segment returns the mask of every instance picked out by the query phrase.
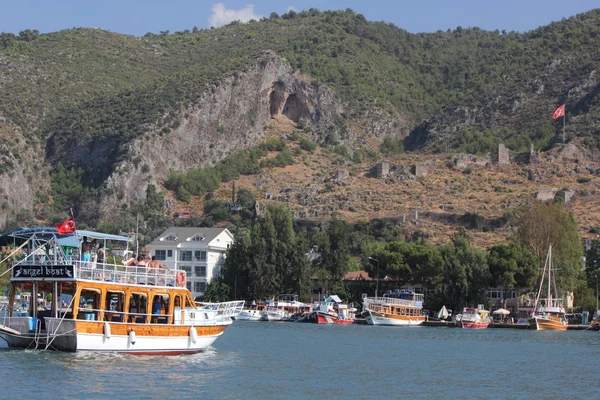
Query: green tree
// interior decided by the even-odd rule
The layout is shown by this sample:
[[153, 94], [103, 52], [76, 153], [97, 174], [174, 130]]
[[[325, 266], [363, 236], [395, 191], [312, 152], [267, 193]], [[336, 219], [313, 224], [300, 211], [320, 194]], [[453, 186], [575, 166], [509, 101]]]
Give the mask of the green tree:
[[316, 237], [320, 256], [318, 260], [318, 266], [328, 272], [330, 278], [336, 281], [342, 278], [349, 269], [350, 260], [349, 237], [350, 229], [348, 223], [333, 216], [327, 226], [326, 231]]
[[545, 260], [550, 245], [552, 245], [553, 264], [558, 270], [555, 276], [559, 294], [564, 291], [573, 291], [582, 266], [583, 249], [574, 217], [566, 211], [561, 203], [553, 203], [533, 201], [518, 211], [516, 220], [518, 229], [517, 238], [520, 245], [528, 249], [540, 260]]
[[452, 243], [441, 248], [441, 254], [443, 261], [443, 286], [441, 298], [445, 304], [449, 304], [456, 313], [466, 305], [484, 303], [491, 276], [487, 265], [486, 254], [482, 251], [471, 247], [466, 239], [461, 236], [456, 236]]
[[252, 191], [248, 189], [244, 188], [240, 188], [238, 191], [237, 196], [237, 200], [244, 209], [252, 209], [256, 200], [254, 195]]
[[539, 260], [529, 251], [520, 247], [517, 243], [512, 242], [507, 245], [497, 245], [492, 248], [488, 256], [488, 263], [491, 276], [490, 284], [495, 287], [501, 286], [505, 289], [517, 288], [528, 292], [534, 289], [538, 272], [539, 264]]
[[156, 191], [156, 186], [152, 184], [148, 184], [146, 191], [146, 204], [149, 210], [154, 210], [159, 211], [163, 209], [164, 203], [164, 193]]
[[204, 296], [204, 300], [210, 302], [222, 302], [230, 300], [230, 287], [219, 279], [213, 279], [207, 286]]

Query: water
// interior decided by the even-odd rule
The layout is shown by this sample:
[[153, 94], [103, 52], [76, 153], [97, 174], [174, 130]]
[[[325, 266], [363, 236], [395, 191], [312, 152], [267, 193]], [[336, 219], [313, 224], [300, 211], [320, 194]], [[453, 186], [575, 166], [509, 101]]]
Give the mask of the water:
[[334, 326], [293, 323], [238, 322], [228, 328], [209, 351], [201, 354], [170, 357], [141, 357], [113, 354], [65, 353], [0, 349], [0, 398], [83, 398], [92, 399], [125, 398], [263, 399], [278, 398], [523, 398], [600, 398], [600, 388], [595, 381], [600, 359], [600, 333], [590, 331], [542, 332], [505, 329], [465, 330], [450, 328], [406, 328], [361, 326]]

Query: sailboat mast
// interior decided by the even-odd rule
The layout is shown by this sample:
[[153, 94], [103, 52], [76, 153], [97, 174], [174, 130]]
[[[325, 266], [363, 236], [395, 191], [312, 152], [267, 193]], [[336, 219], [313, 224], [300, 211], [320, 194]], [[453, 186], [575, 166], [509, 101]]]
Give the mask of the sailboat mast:
[[551, 286], [552, 278], [551, 280], [552, 266], [552, 259], [551, 254], [552, 250], [552, 246], [550, 245], [548, 253], [548, 258], [547, 262], [548, 264], [548, 286], [547, 307], [551, 307], [552, 305], [551, 290]]

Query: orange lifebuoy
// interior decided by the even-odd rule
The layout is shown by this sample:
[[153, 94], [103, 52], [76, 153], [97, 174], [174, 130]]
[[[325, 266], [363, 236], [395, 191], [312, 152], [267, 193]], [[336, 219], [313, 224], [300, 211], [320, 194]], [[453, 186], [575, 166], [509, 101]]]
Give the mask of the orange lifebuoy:
[[178, 271], [176, 277], [176, 284], [181, 287], [185, 286], [186, 282], [186, 275], [185, 271]]

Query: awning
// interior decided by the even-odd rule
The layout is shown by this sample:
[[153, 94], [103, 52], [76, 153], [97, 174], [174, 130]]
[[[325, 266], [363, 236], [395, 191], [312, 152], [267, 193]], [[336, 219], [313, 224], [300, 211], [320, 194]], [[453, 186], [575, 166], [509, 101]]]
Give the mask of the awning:
[[133, 240], [128, 237], [118, 235], [101, 233], [92, 231], [80, 230], [70, 234], [60, 235], [55, 227], [38, 227], [36, 228], [18, 228], [0, 236], [0, 245], [6, 245], [15, 243], [19, 245], [28, 240], [34, 236], [39, 239], [44, 240], [50, 240], [56, 238], [60, 240], [67, 238], [71, 238], [71, 241], [67, 240], [64, 242], [73, 244], [73, 240], [78, 242], [79, 238], [86, 236], [90, 239], [109, 240], [129, 242]]

